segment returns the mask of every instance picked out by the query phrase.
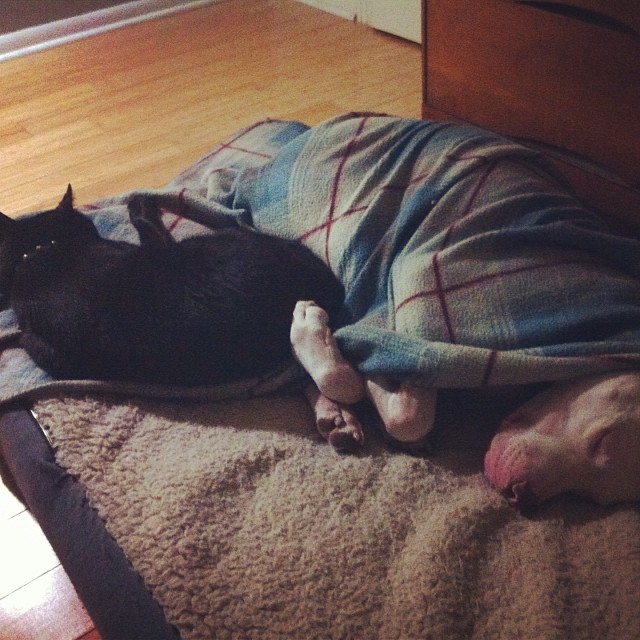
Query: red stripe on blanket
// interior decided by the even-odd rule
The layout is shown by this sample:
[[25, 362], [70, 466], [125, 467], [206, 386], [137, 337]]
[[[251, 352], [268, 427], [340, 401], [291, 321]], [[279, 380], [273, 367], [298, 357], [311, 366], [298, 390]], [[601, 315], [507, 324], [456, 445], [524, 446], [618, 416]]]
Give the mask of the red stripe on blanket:
[[[327, 221], [322, 224], [312, 228], [301, 235], [297, 239], [298, 242], [303, 242], [313, 235], [322, 231], [326, 229], [329, 224]], [[357, 207], [348, 210], [338, 216], [334, 217], [332, 224], [337, 222], [356, 213], [358, 213], [367, 209], [369, 205], [365, 205]]]
[[183, 219], [182, 211], [184, 210], [185, 204], [185, 193], [187, 189], [183, 188], [178, 195], [178, 205], [180, 212], [170, 212], [176, 216], [172, 222], [167, 226], [167, 230], [172, 234], [177, 226]]
[[178, 215], [176, 215], [173, 221], [167, 226], [167, 231], [168, 229], [169, 233], [173, 233], [178, 224], [183, 220], [182, 216]]
[[[437, 273], [435, 274], [436, 284], [434, 288], [418, 292], [406, 298], [397, 305], [395, 309], [396, 313], [409, 304], [419, 299], [436, 296], [441, 300], [449, 293], [471, 288], [475, 286], [480, 286], [488, 282], [527, 272], [531, 272], [544, 269], [554, 269], [559, 266], [574, 265], [594, 265], [598, 264], [595, 260], [579, 259], [568, 259], [566, 260], [558, 260], [551, 262], [538, 264], [528, 265], [485, 275], [453, 285], [443, 286], [439, 263]], [[431, 264], [437, 264], [436, 258], [440, 254], [436, 253]]]
[[434, 291], [438, 298], [447, 330], [450, 342], [454, 343], [456, 342], [451, 317], [449, 311], [446, 297], [447, 289], [444, 285], [439, 263], [439, 254], [435, 253], [432, 259], [432, 265], [437, 288]]
[[403, 192], [416, 184], [426, 181], [431, 175], [431, 170], [420, 174], [412, 178], [407, 182], [402, 183], [398, 184], [391, 183], [383, 184], [380, 188], [381, 192], [383, 190], [398, 191]]
[[234, 145], [235, 144], [223, 144], [222, 147], [230, 149], [244, 153], [261, 157], [268, 159], [272, 159], [273, 156], [271, 154], [255, 151]]
[[344, 168], [358, 138], [362, 132], [369, 117], [363, 117], [356, 132], [348, 143], [343, 153], [336, 173], [333, 181], [330, 206], [325, 228], [325, 261], [330, 266], [329, 246], [331, 229], [334, 222], [335, 212], [337, 205], [338, 192], [344, 169]]
[[225, 149], [231, 149], [254, 155], [271, 158], [272, 157], [265, 154], [233, 146], [236, 141], [255, 129], [263, 125], [273, 122], [273, 119], [266, 119], [255, 123], [240, 132], [234, 137], [227, 141], [220, 144], [208, 154], [197, 161], [197, 163], [191, 167], [196, 166], [209, 161], [213, 157]]
[[[452, 289], [444, 286], [439, 261], [439, 255], [441, 251], [447, 247], [452, 234], [454, 230], [463, 219], [473, 210], [473, 206], [477, 197], [486, 183], [488, 177], [496, 168], [498, 162], [493, 162], [482, 174], [471, 192], [470, 197], [459, 219], [448, 227], [445, 233], [440, 252], [435, 253], [432, 260], [432, 264], [436, 286], [433, 292], [437, 295], [441, 308], [449, 339], [453, 345], [456, 341], [452, 318], [447, 301], [447, 295]], [[403, 304], [403, 302], [396, 309], [396, 313]]]
[[471, 193], [470, 197], [460, 217], [455, 222], [450, 225], [446, 231], [441, 250], [447, 247], [453, 232], [466, 217], [473, 211], [473, 207], [477, 198], [485, 185], [489, 177], [499, 164], [499, 161], [493, 161], [490, 165], [479, 178]]
[[481, 384], [481, 387], [485, 387], [488, 386], [489, 382], [497, 361], [498, 353], [496, 350], [492, 350], [488, 356], [486, 365], [485, 370]]
[[[303, 242], [312, 236], [323, 231], [326, 231], [328, 227], [341, 220], [354, 214], [364, 211], [369, 208], [369, 203], [346, 210], [339, 215], [334, 215], [332, 221], [326, 221], [319, 225], [310, 229], [302, 234], [297, 239], [298, 242]], [[423, 173], [413, 178], [407, 182], [396, 184], [391, 183], [382, 185], [373, 195], [373, 199], [382, 191], [393, 191], [406, 192], [410, 187], [423, 182], [428, 178], [429, 173]]]

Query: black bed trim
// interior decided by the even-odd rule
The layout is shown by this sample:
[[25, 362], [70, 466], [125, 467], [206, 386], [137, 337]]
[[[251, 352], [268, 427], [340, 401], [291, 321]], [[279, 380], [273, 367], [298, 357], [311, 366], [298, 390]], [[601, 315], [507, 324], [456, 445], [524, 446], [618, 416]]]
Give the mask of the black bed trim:
[[104, 640], [176, 640], [180, 638], [177, 630], [168, 624], [160, 607], [154, 600], [120, 548], [107, 531], [97, 512], [90, 506], [82, 485], [56, 463], [54, 453], [37, 422], [25, 406], [16, 403], [0, 407], [0, 472], [5, 483], [27, 507], [38, 522], [61, 562], [100, 634]]

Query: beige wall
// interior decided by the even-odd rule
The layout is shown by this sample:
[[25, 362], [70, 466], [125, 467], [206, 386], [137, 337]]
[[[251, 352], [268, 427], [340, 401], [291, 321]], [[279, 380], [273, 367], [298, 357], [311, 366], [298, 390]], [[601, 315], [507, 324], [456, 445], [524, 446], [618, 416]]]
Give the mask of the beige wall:
[[29, 27], [42, 24], [101, 9], [126, 3], [131, 0], [1, 0], [0, 5], [0, 33], [8, 33]]

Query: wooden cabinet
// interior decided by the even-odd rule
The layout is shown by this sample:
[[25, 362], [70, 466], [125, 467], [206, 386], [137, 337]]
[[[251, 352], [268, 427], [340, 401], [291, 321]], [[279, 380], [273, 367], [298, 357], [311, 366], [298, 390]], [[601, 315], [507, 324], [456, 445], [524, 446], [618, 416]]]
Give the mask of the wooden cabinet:
[[[508, 135], [526, 139], [549, 151], [563, 164], [581, 191], [601, 206], [622, 217], [640, 217], [640, 4], [633, 0], [579, 0], [560, 2], [501, 0], [423, 0], [424, 24], [424, 117], [450, 118], [473, 122]], [[612, 182], [611, 190], [619, 192], [612, 204], [603, 200], [597, 183], [603, 179]]]

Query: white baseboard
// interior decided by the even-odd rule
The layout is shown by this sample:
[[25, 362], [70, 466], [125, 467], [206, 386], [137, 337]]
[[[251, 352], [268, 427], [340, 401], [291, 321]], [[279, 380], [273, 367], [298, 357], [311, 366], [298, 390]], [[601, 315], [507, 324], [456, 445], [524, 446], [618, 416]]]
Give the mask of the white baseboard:
[[375, 29], [387, 32], [420, 44], [422, 40], [421, 15], [421, 0], [297, 0], [303, 3], [350, 20], [356, 20]]
[[16, 57], [43, 50], [55, 46], [131, 24], [214, 3], [220, 0], [135, 0], [124, 4], [37, 26], [6, 34], [0, 36], [0, 62]]
[[357, 19], [360, 7], [360, 0], [297, 0], [303, 3], [350, 20]]

